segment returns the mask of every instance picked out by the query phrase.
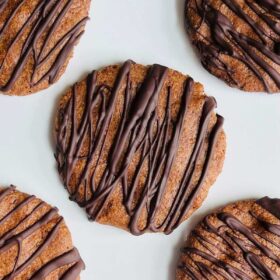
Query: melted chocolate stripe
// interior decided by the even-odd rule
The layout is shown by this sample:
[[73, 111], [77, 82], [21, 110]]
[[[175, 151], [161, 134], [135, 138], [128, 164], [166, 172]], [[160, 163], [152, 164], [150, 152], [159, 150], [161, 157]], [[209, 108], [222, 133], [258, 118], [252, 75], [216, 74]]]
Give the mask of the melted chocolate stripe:
[[6, 33], [6, 30], [14, 17], [15, 17], [16, 14], [20, 9], [24, 3], [24, 1], [22, 1], [18, 4], [20, 5], [17, 5], [8, 18], [6, 22], [4, 22], [3, 26], [0, 30], [0, 36], [2, 36], [5, 31]]
[[218, 213], [218, 218], [222, 221], [230, 228], [241, 233], [252, 243], [268, 257], [270, 258], [280, 265], [280, 259], [275, 255], [271, 252], [271, 250], [261, 244], [254, 236], [251, 230], [243, 224], [237, 219], [231, 215], [226, 213]]
[[246, 261], [250, 264], [252, 268], [262, 279], [267, 280], [279, 280], [279, 277], [270, 269], [265, 265], [263, 263], [255, 254], [250, 253], [246, 253], [245, 255]]
[[227, 273], [234, 279], [251, 280], [251, 279], [249, 276], [239, 269], [232, 266], [223, 261], [219, 260], [213, 256], [210, 255], [195, 248], [187, 247], [189, 248], [184, 248], [180, 251], [184, 254], [188, 254], [190, 256], [191, 254], [201, 256], [199, 257], [203, 258], [208, 261], [220, 268], [224, 270]]
[[[137, 236], [147, 231], [163, 231], [168, 234], [174, 230], [188, 211], [200, 190], [203, 183], [211, 161], [218, 135], [221, 130], [223, 120], [219, 115], [216, 122], [210, 132], [209, 143], [203, 168], [199, 181], [192, 192], [188, 196], [187, 194], [198, 159], [202, 151], [202, 146], [208, 139], [209, 120], [216, 105], [214, 98], [206, 98], [204, 104], [194, 147], [189, 160], [186, 164], [185, 175], [178, 187], [179, 191], [171, 206], [170, 210], [162, 224], [156, 224], [156, 216], [164, 194], [166, 190], [170, 172], [176, 155], [193, 88], [193, 82], [192, 78], [187, 78], [181, 98], [181, 104], [175, 120], [171, 120], [171, 103], [172, 89], [167, 87], [165, 111], [162, 122], [157, 115], [158, 99], [163, 90], [168, 74], [168, 68], [158, 65], [154, 65], [150, 67], [142, 84], [137, 89], [133, 86], [130, 77], [130, 72], [133, 61], [127, 61], [120, 68], [112, 89], [108, 88], [105, 84], [97, 85], [97, 73], [94, 72], [88, 76], [86, 84], [85, 107], [80, 120], [77, 124], [77, 97], [76, 84], [73, 88], [72, 94], [65, 108], [60, 111], [55, 158], [57, 159], [59, 172], [72, 198], [85, 208], [90, 219], [96, 220], [105, 208], [110, 197], [117, 186], [121, 183], [123, 195], [123, 203], [130, 218], [129, 225], [130, 231]], [[102, 153], [103, 153], [108, 131], [116, 105], [116, 101], [121, 91], [124, 91], [124, 102], [117, 131], [112, 142], [106, 167], [97, 185], [95, 183], [95, 173]], [[138, 186], [140, 173], [143, 172], [144, 163], [148, 164], [149, 168], [146, 180], [136, 202], [135, 200], [136, 190]], [[133, 175], [132, 182], [128, 183], [128, 168], [134, 156], [138, 151], [142, 156], [136, 167]], [[85, 163], [75, 185], [70, 187], [73, 170], [81, 159]], [[84, 158], [80, 158], [80, 153], [89, 137], [89, 144], [88, 153]], [[141, 229], [139, 225], [139, 220], [144, 211], [148, 212], [146, 223]], [[98, 108], [96, 123], [93, 123], [92, 111]]]
[[[215, 273], [214, 268], [216, 265], [225, 272], [231, 275], [235, 279], [252, 279], [250, 275], [246, 271], [250, 272], [264, 280], [279, 280], [280, 278], [273, 269], [273, 267], [268, 267], [261, 258], [261, 254], [255, 253], [259, 251], [279, 266], [280, 262], [279, 257], [268, 247], [262, 244], [267, 241], [279, 249], [279, 247], [276, 240], [269, 239], [265, 234], [260, 234], [247, 226], [230, 214], [224, 212], [220, 212], [215, 215], [223, 224], [217, 228], [210, 224], [208, 217], [206, 217], [202, 224], [202, 230], [206, 233], [204, 234], [195, 232], [191, 235], [201, 243], [204, 249], [191, 248], [187, 247], [182, 249], [182, 252], [188, 257], [189, 261], [196, 262], [196, 260], [192, 257], [195, 255], [202, 257], [206, 262], [215, 265], [207, 266], [208, 274]], [[255, 218], [261, 228], [271, 234], [276, 234], [279, 238], [279, 225], [274, 225], [257, 216], [254, 212], [248, 213], [254, 218]], [[244, 273], [233, 265], [230, 265], [223, 261], [217, 259], [211, 248], [218, 250], [220, 254], [240, 264]], [[266, 197], [255, 202], [260, 205], [264, 204], [265, 206], [270, 205], [270, 199]], [[236, 245], [244, 255], [240, 259], [240, 252], [235, 249]], [[277, 209], [279, 200], [271, 200], [274, 201], [272, 208], [275, 204]], [[185, 264], [180, 264], [179, 268], [186, 266]], [[197, 268], [195, 272], [200, 273], [202, 272]], [[183, 269], [188, 276], [190, 274]], [[228, 279], [228, 277], [224, 275], [224, 279]], [[227, 241], [222, 243], [219, 240]], [[255, 235], [256, 235], [260, 238], [256, 239]], [[204, 243], [208, 244], [209, 246], [202, 244]]]
[[[31, 25], [33, 21], [37, 16], [38, 16], [39, 12], [43, 5], [42, 1], [32, 12], [30, 16], [26, 21], [22, 27], [17, 33], [10, 43], [9, 44], [5, 55], [1, 63], [0, 64], [0, 70], [2, 70], [2, 68], [10, 51], [19, 40], [22, 35], [30, 23]], [[8, 26], [10, 21], [12, 20], [17, 12], [17, 9], [19, 9], [24, 2], [24, 0], [23, 0], [18, 7], [19, 8], [16, 8], [9, 17], [9, 20], [5, 22], [3, 27], [0, 32], [0, 38], [6, 30]], [[27, 39], [24, 44], [21, 51], [21, 55], [22, 55], [26, 47], [25, 46], [29, 43], [29, 39]], [[30, 38], [30, 35], [27, 37]]]
[[[70, 275], [64, 275], [61, 279], [69, 280], [73, 279], [74, 280], [78, 277], [81, 271], [85, 268], [83, 263], [80, 258], [80, 256], [76, 248], [73, 248], [72, 250], [54, 259], [47, 263], [38, 271], [31, 277], [31, 280], [39, 280], [43, 279], [49, 275], [51, 273], [57, 269], [66, 265], [70, 265], [74, 263], [76, 263], [70, 269], [66, 271]], [[72, 270], [74, 269], [75, 271]]]
[[8, 240], [15, 235], [15, 232], [18, 227], [25, 222], [29, 220], [32, 216], [32, 214], [36, 212], [36, 211], [44, 206], [44, 204], [45, 203], [41, 202], [29, 213], [27, 213], [26, 217], [22, 220], [17, 223], [19, 224], [17, 224], [7, 232], [3, 235], [0, 238], [0, 247], [4, 245], [7, 240]]
[[[209, 27], [211, 34], [211, 41], [207, 43], [197, 42], [196, 44], [201, 54], [201, 59], [203, 64], [207, 69], [216, 68], [225, 72], [231, 81], [235, 84], [232, 74], [229, 68], [225, 66], [220, 58], [220, 54], [224, 54], [235, 58], [248, 67], [252, 72], [263, 84], [266, 91], [270, 91], [266, 80], [258, 69], [263, 69], [280, 89], [280, 75], [277, 70], [262, 58], [258, 52], [259, 52], [267, 58], [278, 65], [280, 65], [279, 48], [278, 40], [275, 39], [275, 35], [280, 35], [280, 22], [276, 21], [270, 17], [272, 15], [280, 19], [280, 15], [278, 11], [279, 3], [269, 0], [251, 1], [245, 0], [245, 2], [254, 14], [271, 29], [271, 33], [266, 31], [242, 8], [236, 0], [221, 0], [235, 15], [241, 19], [249, 26], [259, 39], [257, 40], [249, 37], [237, 31], [229, 19], [221, 12], [215, 9], [210, 0], [201, 0], [201, 2], [196, 4], [196, 9], [201, 18], [201, 23], [194, 32], [198, 33], [201, 26], [205, 23]], [[189, 4], [191, 1], [187, 1], [187, 8]], [[242, 84], [237, 86], [242, 88]], [[204, 42], [205, 37], [202, 37]], [[204, 43], [207, 45], [203, 47]], [[267, 15], [263, 12], [266, 11]]]
[[[4, 233], [0, 238], [0, 253], [5, 252], [13, 246], [17, 245], [17, 254], [13, 270], [2, 279], [7, 280], [11, 280], [18, 276], [46, 249], [55, 237], [63, 220], [62, 218], [56, 218], [57, 212], [56, 208], [51, 209], [31, 225], [20, 232], [16, 233], [18, 227], [28, 221], [38, 209], [46, 205], [44, 202], [40, 202], [20, 221], [15, 226]], [[74, 248], [69, 252], [55, 258], [42, 266], [32, 277], [33, 280], [45, 278], [55, 270], [61, 268], [66, 265], [71, 265], [60, 279], [71, 280], [75, 280], [84, 268], [83, 263], [76, 249]], [[22, 250], [22, 245], [25, 239], [29, 237], [43, 226], [44, 226], [51, 222], [54, 223], [53, 227], [47, 234], [45, 238], [34, 252], [20, 264], [18, 262], [21, 256]], [[30, 203], [34, 199], [34, 196], [29, 196], [17, 205], [6, 215], [1, 219], [0, 226], [8, 219], [10, 218], [22, 208]], [[0, 204], [4, 198], [14, 193], [15, 187], [11, 186], [0, 193]]]
[[[47, 54], [45, 54], [45, 50], [47, 47], [50, 40], [57, 29], [73, 3], [73, 0], [66, 1], [64, 5], [62, 1], [46, 0], [40, 1], [26, 21], [9, 44], [4, 58], [0, 64], [0, 74], [7, 57], [12, 49], [19, 41], [31, 23], [32, 27], [22, 47], [21, 53], [6, 84], [0, 87], [0, 91], [10, 91], [16, 82], [16, 81], [23, 71], [28, 59], [32, 56], [34, 64], [30, 82], [31, 86], [35, 86], [47, 79], [49, 83], [54, 83], [56, 80], [71, 51], [76, 44], [83, 33], [84, 26], [88, 18], [84, 18], [68, 31], [63, 36]], [[22, 1], [11, 13], [0, 32], [0, 39], [4, 36], [8, 27], [17, 15], [19, 10], [26, 2]], [[35, 82], [35, 77], [44, 63], [48, 62], [52, 54], [59, 49], [60, 49], [55, 59], [49, 69], [40, 77]], [[40, 50], [37, 50], [38, 40], [46, 33], [43, 43]], [[0, 1], [0, 12], [4, 7], [6, 1]]]
[[265, 197], [261, 199], [256, 202], [263, 208], [272, 214], [279, 219], [280, 219], [280, 199], [272, 199], [268, 197]]
[[82, 260], [81, 259], [77, 262], [69, 269], [62, 275], [61, 280], [76, 280], [80, 273], [85, 267], [85, 266]]
[[21, 253], [22, 243], [24, 239], [30, 235], [30, 232], [34, 232], [36, 228], [36, 226], [33, 230], [32, 227], [23, 234], [23, 235], [12, 237], [11, 241], [9, 241], [8, 245], [12, 245], [13, 241], [15, 241], [18, 245], [18, 252], [17, 259], [14, 270], [7, 276], [3, 278], [5, 279], [3, 280], [11, 280], [15, 278], [18, 275], [36, 259], [47, 247], [53, 239], [55, 235], [56, 235], [60, 225], [61, 225], [62, 219], [59, 219], [59, 221], [51, 230], [47, 235], [47, 236], [43, 242], [35, 251], [30, 257], [26, 259], [24, 263], [19, 266], [18, 265], [17, 263], [20, 257]]
[[262, 262], [258, 256], [254, 253], [249, 252], [246, 246], [245, 242], [229, 233], [228, 234], [234, 243], [236, 243], [243, 253], [244, 258], [250, 266], [256, 273], [258, 275], [263, 279], [266, 280], [277, 280], [278, 278], [276, 274]]
[[272, 11], [279, 16], [280, 10], [280, 5], [278, 1], [274, 0], [256, 0], [256, 1], [261, 7], [266, 8], [267, 11]]
[[[249, 2], [251, 1], [246, 0], [247, 5], [257, 14], [258, 14], [261, 19], [277, 34], [280, 35], [280, 27], [278, 23], [274, 20], [272, 19], [264, 13], [260, 12], [257, 6], [254, 2]], [[270, 39], [272, 39], [275, 43], [275, 39], [274, 39], [270, 37]], [[279, 16], [278, 17], [279, 19]]]
[[29, 196], [31, 197], [28, 197], [20, 203], [13, 209], [2, 218], [0, 220], [0, 226], [4, 224], [16, 211], [21, 209], [36, 197], [32, 196]]
[[[219, 133], [221, 131], [223, 123], [223, 119], [221, 116], [217, 116], [217, 121], [210, 135], [209, 140], [209, 146], [207, 152], [205, 161], [198, 183], [186, 199], [186, 195], [182, 196], [181, 199], [180, 206], [182, 206], [179, 213], [177, 219], [176, 216], [178, 215], [173, 215], [172, 219], [167, 228], [167, 231], [171, 233], [172, 229], [178, 226], [182, 218], [185, 216], [192, 206], [195, 199], [199, 193], [202, 186], [211, 162], [214, 151], [214, 147], [216, 147], [216, 145]], [[199, 146], [198, 154], [196, 156], [194, 163], [190, 162], [193, 166], [193, 168], [195, 167], [197, 159], [198, 159], [200, 154], [202, 150], [202, 141], [205, 140], [207, 129], [205, 125], [202, 125], [201, 132], [201, 136], [202, 140]], [[210, 115], [213, 109], [213, 107], [210, 107], [211, 109], [205, 117], [205, 122], [209, 121]], [[187, 183], [184, 187], [185, 187], [187, 191], [190, 185], [192, 176], [191, 175]], [[187, 168], [185, 175], [189, 173]]]
[[190, 277], [193, 280], [199, 280], [200, 274], [199, 274], [195, 271], [193, 271], [192, 272], [191, 267], [189, 267], [183, 264], [181, 264], [177, 267], [180, 269], [184, 271], [186, 275]]

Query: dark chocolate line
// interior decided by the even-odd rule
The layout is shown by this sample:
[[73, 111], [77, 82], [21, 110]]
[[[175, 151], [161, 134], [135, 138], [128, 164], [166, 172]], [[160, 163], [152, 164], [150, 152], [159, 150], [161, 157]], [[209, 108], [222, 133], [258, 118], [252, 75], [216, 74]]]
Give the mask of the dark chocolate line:
[[59, 279], [72, 280], [76, 280], [78, 277], [80, 273], [85, 267], [83, 262], [80, 258], [80, 256], [76, 248], [74, 248], [70, 251], [64, 254], [57, 257], [46, 264], [31, 277], [31, 280], [39, 280], [43, 279], [58, 268], [68, 265], [72, 265], [71, 268], [66, 271], [64, 275]]
[[268, 197], [265, 197], [261, 199], [256, 202], [263, 208], [279, 219], [280, 219], [280, 199], [272, 199]]
[[[4, 233], [0, 238], [0, 253], [5, 252], [13, 246], [17, 245], [17, 254], [13, 270], [2, 279], [7, 280], [12, 280], [25, 270], [41, 253], [47, 249], [50, 243], [55, 237], [63, 221], [63, 218], [57, 216], [57, 208], [52, 208], [31, 225], [20, 232], [17, 232], [17, 228], [32, 218], [33, 214], [41, 208], [47, 205], [43, 202], [39, 202], [29, 213], [26, 213], [25, 217], [14, 226]], [[71, 280], [75, 280], [84, 268], [84, 264], [79, 255], [77, 249], [73, 248], [72, 250], [61, 255], [45, 264], [36, 272], [34, 274], [31, 279], [42, 279], [46, 277], [55, 270], [63, 267], [67, 264], [69, 266], [62, 277], [59, 279]], [[37, 249], [22, 263], [18, 264], [21, 254], [23, 241], [42, 227], [53, 222], [53, 226]], [[27, 196], [23, 201], [19, 203], [8, 213], [0, 220], [0, 227], [9, 219], [21, 209], [26, 206], [36, 198], [33, 196]], [[15, 187], [12, 186], [5, 189], [0, 193], [0, 203], [15, 191]]]
[[0, 0], [0, 12], [2, 12], [6, 6], [8, 1], [9, 0]]

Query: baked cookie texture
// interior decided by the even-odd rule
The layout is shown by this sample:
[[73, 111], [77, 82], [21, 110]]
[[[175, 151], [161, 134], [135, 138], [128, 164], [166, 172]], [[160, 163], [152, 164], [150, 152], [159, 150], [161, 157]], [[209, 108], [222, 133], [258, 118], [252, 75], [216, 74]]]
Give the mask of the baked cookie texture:
[[265, 197], [259, 200], [252, 200], [237, 202], [220, 209], [214, 213], [206, 217], [191, 233], [185, 246], [182, 250], [176, 277], [177, 280], [185, 280], [189, 279], [196, 280], [207, 279], [211, 280], [230, 279], [255, 280], [259, 279], [270, 280], [275, 280], [280, 279], [280, 200]]
[[185, 10], [187, 30], [193, 44], [198, 51], [203, 66], [211, 73], [224, 81], [231, 86], [250, 92], [269, 92], [274, 93], [280, 91], [280, 8], [279, 1], [275, 0], [186, 0], [186, 6]]
[[27, 280], [54, 280], [58, 279], [69, 280], [73, 280], [80, 279], [79, 274], [84, 268], [84, 264], [76, 248], [73, 247], [70, 233], [62, 217], [58, 214], [58, 210], [54, 208], [37, 198], [17, 191], [15, 187], [13, 186], [7, 188], [0, 188], [0, 279]]
[[73, 49], [84, 32], [85, 25], [88, 19], [90, 0], [1, 0], [0, 3], [0, 92], [11, 95], [25, 95], [37, 92], [48, 87], [57, 81], [64, 72], [69, 61], [73, 53]]
[[60, 175], [71, 199], [75, 201], [86, 210], [89, 219], [104, 224], [112, 225], [129, 231], [135, 235], [140, 235], [147, 231], [170, 233], [183, 221], [189, 217], [201, 204], [206, 197], [209, 189], [221, 171], [225, 155], [225, 135], [222, 128], [223, 118], [213, 112], [216, 106], [215, 99], [205, 95], [201, 84], [195, 82], [189, 77], [161, 65], [143, 66], [127, 60], [123, 65], [113, 65], [98, 71], [94, 71], [84, 80], [74, 85], [60, 100], [55, 123], [56, 158]]

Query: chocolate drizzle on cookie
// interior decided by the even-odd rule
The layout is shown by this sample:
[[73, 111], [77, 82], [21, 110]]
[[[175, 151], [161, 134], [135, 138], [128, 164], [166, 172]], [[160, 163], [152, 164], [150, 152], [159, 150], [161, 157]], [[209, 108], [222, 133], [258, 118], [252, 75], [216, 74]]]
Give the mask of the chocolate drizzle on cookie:
[[[269, 212], [271, 213], [279, 219], [280, 219], [280, 199], [272, 199], [268, 197], [265, 197], [257, 201], [258, 204]], [[280, 7], [279, 8], [280, 10]]]
[[[280, 261], [279, 254], [274, 253], [273, 247], [279, 251], [280, 247], [279, 243], [280, 237], [280, 225], [272, 224], [265, 219], [261, 217], [252, 210], [249, 214], [254, 220], [255, 225], [254, 229], [250, 226], [243, 224], [238, 218], [226, 212], [219, 212], [204, 219], [199, 230], [192, 231], [192, 245], [194, 245], [197, 241], [201, 249], [196, 248], [196, 246], [182, 248], [182, 252], [185, 257], [184, 262], [180, 263], [179, 268], [191, 279], [198, 280], [210, 277], [220, 276], [220, 279], [233, 279], [250, 280], [258, 277], [265, 280], [279, 280], [280, 278], [272, 268], [274, 266], [280, 266]], [[272, 214], [279, 213], [280, 209], [279, 200], [273, 200], [267, 197], [255, 202]], [[214, 226], [210, 221], [215, 217], [219, 222], [219, 226]], [[270, 267], [264, 260], [264, 258], [269, 259]], [[265, 242], [269, 245], [264, 245]], [[234, 263], [238, 264], [235, 267]]]
[[7, 4], [8, 0], [0, 0], [0, 12], [3, 11], [3, 10]]
[[[222, 130], [223, 118], [218, 116], [215, 124], [209, 133], [209, 126], [210, 118], [216, 105], [215, 99], [206, 96], [193, 149], [187, 164], [176, 194], [165, 218], [160, 224], [156, 222], [156, 215], [166, 190], [170, 172], [176, 155], [193, 88], [194, 81], [189, 77], [185, 82], [178, 112], [174, 121], [171, 115], [171, 102], [172, 90], [170, 86], [166, 91], [166, 104], [162, 121], [158, 115], [158, 102], [168, 75], [168, 68], [158, 65], [151, 66], [142, 84], [138, 86], [133, 85], [130, 76], [132, 61], [127, 61], [120, 68], [113, 87], [109, 89], [106, 84], [97, 84], [97, 78], [98, 72], [94, 72], [88, 76], [86, 84], [86, 95], [84, 101], [85, 106], [79, 121], [77, 114], [77, 85], [73, 86], [72, 94], [66, 107], [59, 112], [58, 126], [56, 137], [56, 156], [59, 172], [73, 200], [77, 201], [79, 205], [85, 208], [91, 220], [97, 220], [108, 204], [111, 194], [121, 186], [122, 194], [122, 202], [129, 217], [129, 228], [133, 234], [138, 235], [147, 231], [171, 233], [179, 224], [192, 206], [193, 202], [199, 194], [211, 161], [218, 134]], [[124, 102], [117, 130], [111, 142], [111, 146], [104, 171], [97, 184], [96, 170], [101, 163], [101, 157], [104, 152], [104, 147], [117, 100], [124, 90]], [[209, 141], [202, 170], [195, 185], [191, 187], [194, 171], [198, 161], [202, 154], [206, 139]], [[128, 179], [129, 168], [137, 153], [140, 157], [135, 166], [132, 180]], [[148, 169], [143, 186], [139, 194], [139, 180], [145, 169]], [[80, 175], [75, 177], [73, 187], [73, 171], [79, 164], [81, 168]], [[139, 226], [139, 221], [143, 216], [146, 212], [146, 222], [145, 226]], [[89, 142], [86, 154], [82, 154], [87, 142]], [[93, 111], [97, 120], [94, 122]]]
[[[0, 85], [0, 90], [4, 92], [11, 90], [19, 77], [30, 62], [32, 57], [32, 70], [30, 80], [30, 87], [34, 87], [46, 80], [51, 84], [57, 80], [61, 70], [64, 66], [73, 48], [83, 33], [87, 17], [82, 19], [58, 38], [54, 45], [50, 45], [51, 40], [56, 36], [56, 32], [60, 28], [64, 18], [73, 6], [74, 0], [61, 1], [49, 0], [43, 0], [39, 1], [13, 36], [10, 27], [20, 14], [22, 9], [26, 9], [28, 1], [24, 0], [15, 4], [11, 12], [5, 16], [5, 20], [0, 27], [0, 42], [6, 40], [5, 47], [2, 46], [0, 62], [0, 76], [7, 72], [7, 66], [11, 53], [15, 51], [15, 47], [20, 47], [18, 59], [9, 71], [8, 79], [4, 83]], [[12, 1], [0, 1], [0, 13]], [[41, 69], [47, 65], [51, 65], [43, 74]]]
[[[249, 0], [243, 0], [246, 9], [235, 0], [220, 0], [221, 4], [218, 10], [215, 2], [210, 0], [187, 0], [187, 9], [189, 12], [194, 11], [200, 16], [201, 20], [199, 25], [193, 27], [189, 19], [187, 24], [191, 33], [195, 33], [197, 37], [194, 42], [200, 52], [202, 64], [211, 72], [216, 71], [226, 74], [228, 84], [241, 88], [245, 86], [234, 78], [235, 70], [225, 59], [220, 56], [224, 55], [229, 56], [237, 60], [246, 66], [254, 76], [262, 82], [265, 91], [269, 92], [273, 91], [269, 85], [268, 80], [272, 80], [279, 91], [280, 85], [280, 74], [274, 65], [280, 66], [280, 37], [280, 16], [279, 3], [274, 0], [259, 0], [255, 1]], [[252, 34], [248, 34], [242, 33], [242, 27], [239, 31], [223, 11], [228, 9], [251, 29]], [[206, 36], [202, 35], [201, 30], [207, 25], [210, 35]], [[259, 17], [257, 23], [255, 16]]]
[[[1, 230], [2, 234], [0, 237], [0, 255], [6, 252], [16, 245], [17, 247], [17, 254], [12, 271], [7, 275], [1, 275], [2, 279], [9, 280], [14, 279], [20, 275], [25, 270], [47, 249], [57, 233], [64, 219], [58, 216], [56, 208], [52, 208], [46, 212], [43, 216], [39, 217], [38, 216], [39, 211], [47, 205], [44, 202], [40, 201], [33, 196], [28, 196], [23, 200], [16, 204], [16, 199], [14, 202], [16, 206], [0, 219], [0, 227], [4, 227], [7, 223], [11, 224], [11, 219], [22, 209], [26, 209], [26, 215], [18, 223], [8, 227], [6, 231]], [[73, 280], [77, 279], [80, 273], [84, 268], [84, 264], [80, 257], [78, 250], [74, 248], [69, 251], [59, 256], [42, 265], [29, 279], [36, 280], [43, 279], [56, 270], [60, 268], [67, 268], [59, 279], [68, 280]], [[27, 256], [21, 256], [23, 248], [23, 242], [38, 230], [49, 224], [54, 224], [42, 242], [31, 255]], [[1, 191], [0, 196], [0, 204], [11, 195], [15, 192], [15, 187], [12, 186]], [[35, 200], [39, 201], [31, 210], [29, 204]]]

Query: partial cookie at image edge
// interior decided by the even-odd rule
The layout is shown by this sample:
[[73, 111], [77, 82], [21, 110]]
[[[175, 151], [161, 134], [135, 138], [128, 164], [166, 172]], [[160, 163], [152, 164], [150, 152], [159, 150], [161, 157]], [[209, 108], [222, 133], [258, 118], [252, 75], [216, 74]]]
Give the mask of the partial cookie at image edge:
[[267, 197], [257, 200], [248, 200], [232, 203], [215, 211], [211, 214], [205, 217], [195, 228], [188, 237], [184, 247], [182, 248], [176, 274], [176, 280], [201, 279], [227, 279], [231, 278], [236, 279], [279, 279], [280, 275], [280, 248], [278, 244], [280, 243], [280, 199], [272, 199]]
[[12, 184], [9, 188], [0, 187], [0, 278], [3, 279], [27, 280], [56, 279], [75, 280], [79, 280], [81, 271], [86, 267], [81, 258], [77, 249], [73, 247], [71, 235], [63, 219], [58, 213], [58, 209], [51, 206], [33, 195], [28, 195], [17, 190]]

